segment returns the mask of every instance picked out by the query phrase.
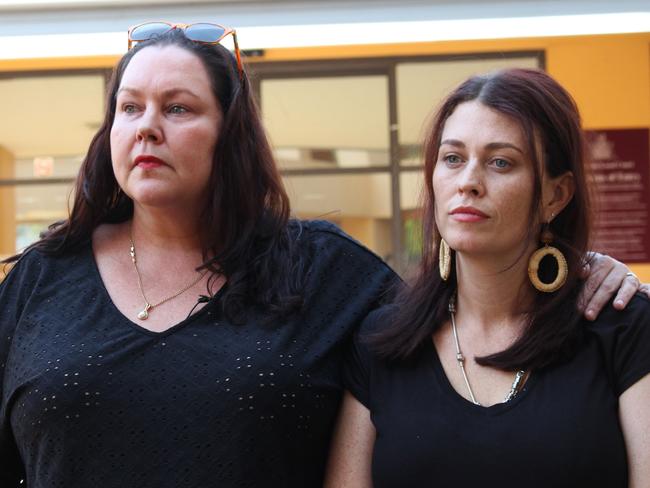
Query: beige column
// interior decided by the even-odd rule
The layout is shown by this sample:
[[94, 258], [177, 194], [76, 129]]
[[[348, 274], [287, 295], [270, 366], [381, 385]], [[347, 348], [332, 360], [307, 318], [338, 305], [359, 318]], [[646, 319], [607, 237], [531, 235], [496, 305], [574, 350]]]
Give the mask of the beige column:
[[347, 233], [362, 243], [376, 254], [385, 259], [392, 257], [392, 245], [390, 220], [371, 217], [343, 217], [337, 220], [341, 228]]
[[[16, 231], [15, 186], [4, 186], [0, 185], [0, 257], [6, 257], [15, 253]], [[15, 172], [15, 160], [13, 154], [0, 145], [0, 180], [5, 179], [13, 179]]]

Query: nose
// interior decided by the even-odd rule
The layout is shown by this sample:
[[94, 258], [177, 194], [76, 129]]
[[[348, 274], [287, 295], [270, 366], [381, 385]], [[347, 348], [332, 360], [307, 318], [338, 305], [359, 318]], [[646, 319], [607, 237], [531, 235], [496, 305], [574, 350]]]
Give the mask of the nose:
[[469, 194], [476, 197], [484, 195], [485, 189], [483, 182], [482, 166], [476, 158], [471, 158], [464, 166], [461, 172], [458, 176], [458, 192], [462, 194]]
[[145, 111], [140, 118], [136, 131], [136, 140], [139, 142], [145, 142], [160, 143], [163, 138], [163, 133], [157, 115], [154, 110], [145, 110]]

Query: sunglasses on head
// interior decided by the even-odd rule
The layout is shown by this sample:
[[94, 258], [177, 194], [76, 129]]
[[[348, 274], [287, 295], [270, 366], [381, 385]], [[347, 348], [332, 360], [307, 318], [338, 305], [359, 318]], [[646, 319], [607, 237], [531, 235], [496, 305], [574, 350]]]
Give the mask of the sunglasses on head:
[[240, 78], [243, 78], [243, 69], [239, 47], [235, 30], [218, 24], [212, 23], [174, 24], [162, 21], [142, 23], [130, 28], [128, 32], [128, 49], [130, 50], [135, 43], [152, 39], [175, 29], [179, 29], [183, 30], [185, 36], [192, 41], [203, 44], [219, 44], [227, 35], [233, 35], [234, 51], [236, 57]]

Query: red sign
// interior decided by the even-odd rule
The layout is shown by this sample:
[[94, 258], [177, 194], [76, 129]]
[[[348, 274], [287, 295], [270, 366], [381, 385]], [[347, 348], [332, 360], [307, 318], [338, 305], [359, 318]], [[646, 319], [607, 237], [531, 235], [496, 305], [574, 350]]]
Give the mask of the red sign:
[[650, 129], [622, 129], [620, 130], [600, 130], [586, 131], [591, 160], [588, 174], [595, 199], [595, 217], [593, 239], [593, 250], [605, 253], [626, 263], [650, 262]]

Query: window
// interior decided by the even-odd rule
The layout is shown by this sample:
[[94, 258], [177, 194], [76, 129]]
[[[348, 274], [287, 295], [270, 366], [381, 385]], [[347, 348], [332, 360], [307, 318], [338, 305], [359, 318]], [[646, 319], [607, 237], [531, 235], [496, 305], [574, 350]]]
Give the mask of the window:
[[301, 218], [323, 218], [333, 222], [374, 251], [400, 272], [406, 272], [418, 261], [421, 239], [418, 207], [422, 179], [421, 144], [430, 118], [439, 103], [457, 84], [471, 75], [508, 67], [542, 67], [542, 52], [453, 57], [429, 57], [258, 64], [254, 67], [264, 120], [290, 195], [295, 216]]
[[[295, 216], [301, 218], [323, 218], [334, 222], [402, 272], [419, 259], [418, 205], [421, 183], [421, 142], [433, 109], [455, 85], [470, 75], [504, 67], [543, 67], [543, 52], [526, 52], [472, 56], [433, 56], [251, 64], [251, 69], [264, 120], [291, 199]], [[0, 78], [0, 91], [5, 109], [0, 124], [0, 256], [10, 255], [32, 242], [50, 222], [67, 217], [67, 205], [74, 178], [90, 141], [102, 120], [106, 76], [105, 72], [75, 72], [71, 73], [20, 75]]]
[[72, 183], [91, 139], [102, 120], [105, 88], [105, 76], [101, 72], [48, 75], [39, 74], [0, 79], [0, 92], [3, 102], [3, 116], [0, 121], [0, 256], [9, 256], [37, 239], [40, 232], [53, 222], [67, 217], [68, 213], [67, 203], [72, 189]]

